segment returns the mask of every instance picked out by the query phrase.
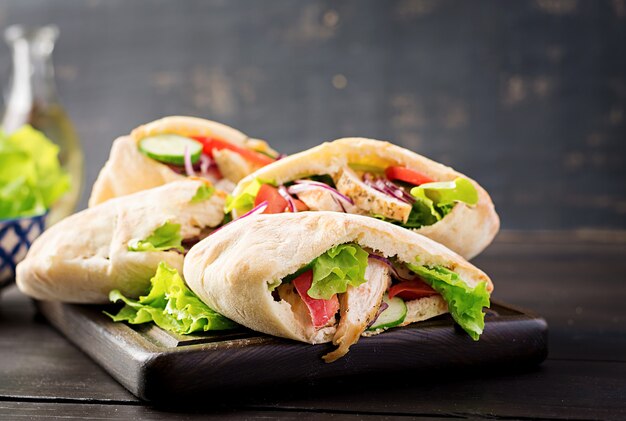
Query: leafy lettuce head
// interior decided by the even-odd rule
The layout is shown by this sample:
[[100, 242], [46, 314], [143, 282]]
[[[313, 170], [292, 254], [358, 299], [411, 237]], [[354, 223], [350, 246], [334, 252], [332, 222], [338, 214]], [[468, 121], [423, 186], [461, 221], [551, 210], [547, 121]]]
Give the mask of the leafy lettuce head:
[[61, 167], [58, 158], [59, 148], [42, 133], [26, 125], [9, 135], [0, 132], [0, 219], [34, 216], [45, 213], [70, 187], [70, 177]]

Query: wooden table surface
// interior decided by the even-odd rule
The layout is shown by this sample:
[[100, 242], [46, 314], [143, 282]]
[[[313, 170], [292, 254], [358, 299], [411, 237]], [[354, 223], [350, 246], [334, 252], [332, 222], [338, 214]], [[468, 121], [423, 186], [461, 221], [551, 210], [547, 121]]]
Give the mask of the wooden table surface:
[[571, 232], [501, 233], [495, 243], [474, 262], [491, 275], [496, 285], [495, 298], [533, 311], [545, 317], [549, 324], [549, 357], [539, 368], [484, 372], [437, 372], [420, 375], [401, 373], [373, 379], [341, 379], [334, 382], [293, 387], [281, 386], [274, 390], [248, 391], [237, 396], [207, 396], [204, 401], [173, 408], [149, 406], [139, 401], [35, 314], [33, 304], [13, 287], [3, 292], [0, 304], [0, 419], [46, 418], [110, 419], [205, 419], [210, 415], [220, 419], [257, 417], [377, 419], [411, 416], [445, 418], [483, 417], [487, 418], [604, 419], [626, 419], [626, 232], [575, 231]]

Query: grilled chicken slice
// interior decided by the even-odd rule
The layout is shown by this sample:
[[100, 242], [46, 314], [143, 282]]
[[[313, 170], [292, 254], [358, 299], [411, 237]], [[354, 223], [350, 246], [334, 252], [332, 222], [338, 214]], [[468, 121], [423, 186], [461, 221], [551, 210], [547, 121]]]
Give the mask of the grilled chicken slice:
[[338, 349], [322, 357], [326, 362], [330, 363], [345, 355], [349, 350], [350, 346], [356, 343], [361, 335], [376, 315], [382, 301], [385, 292], [390, 285], [391, 279], [388, 267], [383, 263], [376, 260], [370, 259], [365, 274], [365, 282], [358, 287], [348, 286], [347, 291], [340, 296], [340, 320], [335, 334], [333, 338], [333, 344], [338, 345]]
[[365, 184], [357, 174], [350, 167], [343, 167], [335, 177], [335, 182], [337, 190], [343, 194], [351, 198], [359, 209], [368, 213], [381, 215], [391, 219], [407, 222], [412, 208], [410, 204], [401, 201], [383, 193]]
[[322, 188], [316, 188], [314, 189], [308, 190], [297, 194], [299, 200], [305, 203], [310, 210], [317, 211], [330, 211], [352, 213], [356, 213], [356, 207], [347, 203], [340, 204], [338, 200], [333, 197], [332, 193]]
[[228, 193], [232, 193], [236, 186], [237, 185], [230, 180], [226, 178], [221, 178], [223, 179], [217, 180], [213, 183], [216, 188], [223, 191]]
[[213, 157], [223, 177], [235, 183], [239, 182], [243, 178], [260, 167], [258, 167], [251, 163], [237, 153], [227, 149], [213, 150]]

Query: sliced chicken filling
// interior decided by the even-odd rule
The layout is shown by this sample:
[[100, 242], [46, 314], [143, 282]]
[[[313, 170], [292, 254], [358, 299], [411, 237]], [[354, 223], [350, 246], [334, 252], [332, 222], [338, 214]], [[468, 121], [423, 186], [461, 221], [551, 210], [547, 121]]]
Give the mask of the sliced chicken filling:
[[297, 194], [298, 198], [299, 199], [306, 204], [309, 209], [315, 211], [327, 211], [344, 212], [344, 209], [338, 200], [336, 200], [330, 192], [320, 188], [321, 189], [311, 189]]
[[343, 167], [334, 178], [337, 190], [351, 199], [359, 210], [367, 214], [381, 215], [387, 218], [407, 222], [412, 209], [410, 204], [399, 200], [380, 192], [364, 183], [356, 172], [348, 167]]
[[220, 172], [224, 178], [234, 183], [236, 183], [249, 174], [260, 167], [248, 161], [243, 157], [237, 153], [226, 149], [216, 150], [213, 153], [213, 158], [215, 161]]
[[[367, 215], [380, 215], [390, 219], [407, 222], [412, 209], [411, 204], [381, 192], [366, 184], [356, 172], [349, 167], [345, 167], [333, 176], [336, 190], [335, 195], [327, 189], [321, 188], [314, 188], [296, 193], [298, 199], [305, 203], [311, 211], [331, 211], [362, 214]], [[336, 195], [342, 195], [345, 199], [339, 200]], [[351, 199], [352, 205], [346, 201]]]
[[[313, 286], [313, 274], [317, 264], [314, 260], [309, 267], [293, 275], [292, 280], [284, 283], [277, 288], [274, 294], [275, 299], [289, 303], [297, 323], [308, 338], [322, 338], [319, 342], [329, 341], [330, 337], [337, 348], [323, 357], [326, 362], [333, 362], [347, 354], [351, 346], [358, 342], [360, 336], [368, 336], [368, 332], [380, 333], [388, 328], [403, 325], [436, 316], [447, 311], [446, 303], [437, 292], [403, 265], [397, 265], [385, 257], [373, 254], [371, 250], [362, 249], [367, 263], [360, 275], [360, 282], [348, 282], [346, 286], [330, 296], [320, 294], [320, 285], [324, 285], [319, 278]], [[322, 260], [321, 268], [327, 268], [328, 260]], [[314, 298], [310, 295], [320, 296], [324, 298]]]
[[380, 262], [370, 259], [365, 274], [365, 282], [357, 287], [349, 286], [347, 290], [340, 298], [340, 320], [333, 338], [333, 344], [338, 345], [337, 349], [323, 357], [326, 362], [332, 362], [345, 355], [349, 350], [350, 346], [356, 343], [359, 338], [376, 316], [385, 292], [391, 284], [390, 272], [387, 266]]
[[[320, 329], [336, 326], [332, 342], [339, 348], [323, 357], [328, 362], [332, 362], [343, 356], [348, 352], [351, 345], [355, 344], [368, 327], [376, 318], [385, 293], [391, 285], [391, 276], [389, 268], [385, 264], [373, 259], [369, 259], [364, 278], [365, 282], [357, 287], [349, 286], [344, 294], [334, 295], [328, 300], [311, 298], [307, 292], [311, 288], [312, 276], [312, 271], [305, 272], [291, 282], [280, 285], [276, 291], [279, 299], [289, 303], [296, 320], [308, 336], [313, 336]], [[337, 324], [336, 313], [339, 312], [340, 318]]]

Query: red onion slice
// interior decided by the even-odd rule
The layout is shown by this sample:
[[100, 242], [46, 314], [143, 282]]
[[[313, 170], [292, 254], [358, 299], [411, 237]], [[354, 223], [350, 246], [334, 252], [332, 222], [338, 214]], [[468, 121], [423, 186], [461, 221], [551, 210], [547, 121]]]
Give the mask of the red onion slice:
[[387, 265], [394, 277], [400, 281], [409, 281], [414, 280], [418, 277], [416, 276], [412, 278], [407, 278], [400, 275], [398, 271], [390, 260], [384, 257], [374, 254], [370, 253], [368, 257], [379, 261]]
[[392, 182], [388, 180], [384, 179], [379, 179], [377, 183], [379, 185], [386, 191], [390, 193], [400, 200], [410, 203], [414, 202], [416, 200], [412, 196], [397, 186]]
[[191, 157], [190, 150], [188, 146], [185, 146], [184, 155], [184, 164], [187, 177], [188, 176], [195, 176], [196, 174], [193, 168]]
[[415, 199], [408, 193], [390, 181], [386, 179], [382, 178], [374, 178], [370, 173], [365, 173], [363, 177], [363, 182], [367, 185], [380, 192], [401, 201], [411, 204], [415, 202]]
[[313, 189], [325, 189], [331, 193], [335, 197], [339, 200], [347, 203], [354, 206], [354, 202], [348, 197], [344, 195], [335, 189], [324, 183], [310, 180], [296, 180], [294, 185], [290, 186], [288, 190], [290, 194], [295, 194]]
[[202, 174], [207, 174], [208, 170], [211, 165], [211, 160], [207, 155], [203, 154], [201, 154], [200, 159], [200, 170]]
[[268, 206], [268, 201], [264, 201], [252, 209], [236, 219], [232, 220], [211, 232], [209, 235], [212, 235], [230, 224], [241, 219], [252, 215], [257, 213], [261, 213], [265, 211], [265, 210]]
[[287, 201], [289, 208], [292, 213], [296, 213], [297, 209], [294, 201], [291, 195], [290, 195], [285, 187], [281, 185], [278, 189], [279, 194]]
[[343, 201], [338, 200], [335, 196], [331, 196], [331, 197], [336, 204], [340, 207], [343, 213], [347, 213], [347, 211], [342, 202]]

